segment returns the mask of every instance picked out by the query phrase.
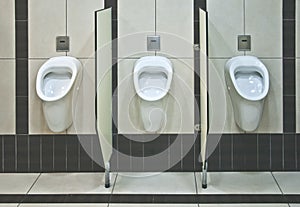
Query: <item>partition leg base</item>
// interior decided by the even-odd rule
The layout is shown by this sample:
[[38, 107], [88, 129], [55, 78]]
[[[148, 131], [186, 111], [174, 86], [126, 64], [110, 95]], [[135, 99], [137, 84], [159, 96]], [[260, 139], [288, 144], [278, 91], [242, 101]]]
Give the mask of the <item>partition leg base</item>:
[[106, 164], [105, 173], [105, 188], [110, 188], [111, 184], [110, 183], [110, 167], [109, 163]]
[[207, 162], [206, 160], [203, 164], [202, 171], [202, 188], [205, 189], [207, 188]]

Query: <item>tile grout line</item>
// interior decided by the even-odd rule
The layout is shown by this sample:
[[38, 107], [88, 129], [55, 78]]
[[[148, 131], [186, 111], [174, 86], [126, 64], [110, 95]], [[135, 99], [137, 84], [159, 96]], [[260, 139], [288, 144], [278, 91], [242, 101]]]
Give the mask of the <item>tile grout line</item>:
[[118, 174], [117, 172], [114, 182], [110, 195], [108, 202], [108, 207], [109, 207], [113, 194], [117, 180], [118, 176]]
[[36, 179], [33, 183], [32, 185], [27, 192], [26, 195], [31, 191], [33, 187], [36, 183], [42, 174], [43, 173], [39, 173], [38, 177]]
[[274, 175], [272, 171], [270, 172], [279, 189], [282, 195], [284, 195], [284, 193], [279, 184]]

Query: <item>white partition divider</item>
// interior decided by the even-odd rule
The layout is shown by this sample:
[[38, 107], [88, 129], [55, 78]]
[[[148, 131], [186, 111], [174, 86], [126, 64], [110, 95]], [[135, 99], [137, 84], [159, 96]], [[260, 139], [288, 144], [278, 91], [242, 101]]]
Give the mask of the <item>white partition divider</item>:
[[200, 106], [200, 112], [201, 146], [201, 154], [203, 166], [203, 168], [202, 173], [203, 171], [202, 187], [205, 188], [207, 187], [206, 178], [207, 167], [206, 156], [207, 130], [208, 132], [208, 114], [207, 109], [208, 111], [207, 102], [207, 79], [207, 25], [206, 17], [207, 19], [207, 14], [204, 10], [200, 9], [199, 10], [199, 29], [200, 35], [199, 33], [200, 53]]
[[106, 173], [105, 180], [105, 187], [109, 187], [110, 185], [109, 173], [110, 169], [110, 160], [112, 153], [112, 23], [112, 8], [101, 10], [96, 12], [96, 75], [96, 90], [97, 94], [96, 107], [96, 118], [97, 116], [96, 127], [98, 136], [100, 143], [103, 159], [105, 166]]

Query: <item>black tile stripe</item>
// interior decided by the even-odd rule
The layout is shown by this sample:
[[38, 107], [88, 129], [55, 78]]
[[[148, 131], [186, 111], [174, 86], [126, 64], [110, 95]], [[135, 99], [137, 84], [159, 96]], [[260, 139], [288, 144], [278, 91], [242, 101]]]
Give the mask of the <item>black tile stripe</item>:
[[28, 134], [28, 90], [27, 86], [28, 80], [28, 4], [27, 0], [15, 0], [15, 33], [16, 65], [16, 134]]
[[296, 114], [295, 91], [295, 53], [296, 49], [295, 30], [295, 8], [296, 0], [283, 0], [283, 84], [284, 82], [283, 89], [283, 121], [284, 127], [283, 125], [284, 132], [295, 133], [296, 127], [296, 119], [295, 114]]
[[258, 204], [265, 203], [263, 204], [274, 203], [300, 203], [300, 195], [292, 195], [288, 194], [284, 195], [280, 194], [276, 195], [272, 195], [264, 194], [266, 195], [243, 194], [239, 194], [235, 195], [231, 194], [213, 194], [200, 195], [190, 194], [183, 195], [177, 194], [142, 194], [144, 195], [136, 194], [58, 194], [38, 194], [34, 195], [12, 194], [6, 195], [0, 195], [0, 203], [145, 203], [164, 204], [168, 203], [171, 204], [175, 203], [200, 204], [216, 204], [221, 203], [236, 204], [241, 203]]

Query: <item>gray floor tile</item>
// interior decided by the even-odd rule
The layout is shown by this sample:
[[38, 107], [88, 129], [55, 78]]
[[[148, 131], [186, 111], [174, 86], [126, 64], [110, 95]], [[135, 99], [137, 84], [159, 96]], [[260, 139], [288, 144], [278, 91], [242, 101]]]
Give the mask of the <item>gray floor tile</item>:
[[[35, 184], [30, 191], [29, 194], [66, 194], [70, 193], [75, 194], [86, 194], [111, 193], [112, 188], [104, 188], [104, 173], [46, 173], [41, 175]], [[114, 173], [110, 182], [114, 183], [115, 177]]]
[[22, 204], [18, 207], [108, 207], [108, 204], [74, 204], [70, 203], [66, 204], [40, 204], [36, 203], [38, 204]]
[[119, 173], [116, 182], [113, 193], [118, 194], [195, 194], [196, 192], [194, 173], [176, 173], [166, 172], [158, 174], [144, 173]]
[[273, 174], [279, 185], [284, 194], [300, 194], [300, 172], [273, 172]]
[[39, 175], [40, 174], [24, 173], [2, 173], [4, 174], [0, 174], [0, 184], [1, 182], [0, 189], [0, 194], [23, 194], [27, 193], [30, 188]]
[[196, 173], [197, 185], [199, 195], [200, 194], [281, 194], [280, 190], [277, 185], [270, 172], [208, 172], [208, 189], [202, 189], [201, 180], [201, 173]]

